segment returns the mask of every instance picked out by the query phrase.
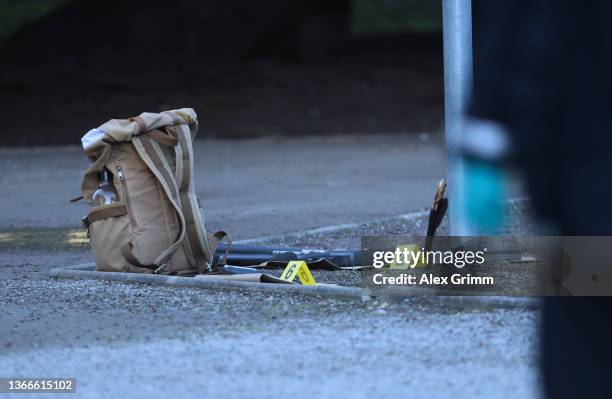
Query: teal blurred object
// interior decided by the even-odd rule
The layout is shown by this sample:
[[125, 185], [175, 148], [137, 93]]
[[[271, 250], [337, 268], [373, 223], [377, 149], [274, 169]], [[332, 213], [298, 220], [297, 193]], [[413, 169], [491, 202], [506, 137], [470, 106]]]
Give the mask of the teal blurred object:
[[465, 214], [468, 222], [478, 234], [483, 234], [490, 235], [498, 233], [504, 221], [505, 209], [503, 200], [506, 198], [506, 181], [504, 169], [492, 163], [469, 159], [464, 160], [464, 182], [465, 186], [463, 203], [465, 208]]

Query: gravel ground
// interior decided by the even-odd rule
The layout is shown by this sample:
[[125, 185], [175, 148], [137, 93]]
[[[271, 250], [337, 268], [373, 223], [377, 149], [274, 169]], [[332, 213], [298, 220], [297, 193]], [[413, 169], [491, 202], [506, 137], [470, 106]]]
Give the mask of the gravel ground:
[[[93, 398], [217, 397], [239, 398], [256, 397], [342, 397], [487, 398], [539, 398], [536, 350], [538, 313], [530, 310], [504, 310], [487, 307], [449, 308], [425, 298], [413, 298], [391, 303], [376, 301], [354, 303], [321, 298], [235, 290], [223, 291], [90, 281], [68, 281], [47, 279], [46, 272], [54, 267], [91, 261], [91, 256], [77, 230], [26, 230], [0, 239], [2, 254], [0, 266], [0, 372], [1, 376], [77, 377], [77, 397]], [[362, 224], [355, 228], [313, 235], [288, 235], [283, 239], [269, 240], [271, 244], [357, 248], [362, 234], [421, 234], [425, 220], [395, 220]], [[334, 273], [316, 272], [318, 279], [343, 283], [359, 276], [350, 272]]]
[[372, 397], [513, 397], [532, 398], [538, 394], [535, 358], [537, 312], [523, 310], [447, 309], [425, 299], [413, 299], [394, 304], [341, 302], [322, 298], [228, 291], [224, 292], [87, 281], [59, 281], [19, 277], [0, 280], [2, 315], [0, 369], [5, 376], [71, 376], [77, 378], [77, 397], [244, 397]]

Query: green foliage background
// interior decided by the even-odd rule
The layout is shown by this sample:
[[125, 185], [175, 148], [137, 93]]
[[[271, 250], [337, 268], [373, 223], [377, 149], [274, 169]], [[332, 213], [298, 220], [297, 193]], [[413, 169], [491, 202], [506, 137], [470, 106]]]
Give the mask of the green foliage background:
[[67, 0], [0, 0], [0, 39], [8, 37], [22, 26], [43, 16], [66, 1]]
[[[437, 0], [352, 0], [352, 31], [357, 34], [378, 33], [389, 33], [401, 31], [435, 31], [441, 29], [441, 2]], [[0, 0], [0, 40], [9, 36], [25, 24], [42, 17], [69, 0]], [[71, 0], [75, 1], [88, 1], [86, 0]]]
[[440, 0], [352, 0], [352, 29], [355, 34], [376, 33], [389, 33], [405, 31], [430, 32], [441, 31], [442, 27], [442, 6]]

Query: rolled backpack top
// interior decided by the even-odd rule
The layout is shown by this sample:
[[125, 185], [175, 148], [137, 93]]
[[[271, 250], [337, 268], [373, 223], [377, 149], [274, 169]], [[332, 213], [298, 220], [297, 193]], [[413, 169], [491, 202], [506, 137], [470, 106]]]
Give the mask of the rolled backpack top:
[[83, 198], [90, 202], [98, 184], [98, 174], [106, 169], [112, 173], [112, 183], [117, 193], [117, 200], [107, 205], [93, 206], [83, 221], [88, 230], [97, 270], [105, 271], [174, 274], [179, 275], [190, 275], [207, 272], [212, 268], [213, 254], [220, 241], [227, 237], [226, 232], [207, 233], [204, 226], [204, 220], [194, 188], [193, 167], [193, 143], [198, 127], [197, 116], [193, 109], [185, 108], [159, 113], [143, 113], [136, 117], [127, 119], [114, 119], [89, 132], [81, 139], [85, 153], [93, 161], [83, 176], [81, 188]]

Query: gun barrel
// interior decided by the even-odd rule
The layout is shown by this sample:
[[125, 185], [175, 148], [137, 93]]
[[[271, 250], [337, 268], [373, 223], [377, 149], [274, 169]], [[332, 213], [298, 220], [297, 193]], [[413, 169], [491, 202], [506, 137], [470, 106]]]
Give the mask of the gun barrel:
[[[272, 253], [260, 253], [234, 252], [231, 249], [225, 264], [239, 266], [251, 266], [272, 261], [279, 261], [288, 262], [294, 260], [300, 260], [308, 262], [325, 259], [339, 267], [348, 267], [360, 265], [361, 257], [361, 251], [357, 250], [314, 251], [279, 251], [277, 247]], [[216, 251], [214, 258], [215, 264], [224, 254], [224, 252]]]
[[[300, 248], [294, 247], [285, 247], [263, 246], [250, 245], [236, 244], [232, 244], [230, 249], [230, 253], [234, 253], [236, 254], [240, 253], [257, 254], [273, 254], [283, 252], [303, 252], [304, 250]], [[220, 243], [215, 252], [218, 253], [225, 253], [227, 247], [227, 243]]]

